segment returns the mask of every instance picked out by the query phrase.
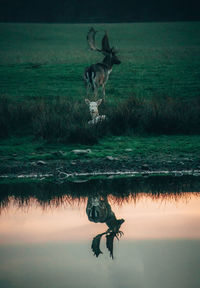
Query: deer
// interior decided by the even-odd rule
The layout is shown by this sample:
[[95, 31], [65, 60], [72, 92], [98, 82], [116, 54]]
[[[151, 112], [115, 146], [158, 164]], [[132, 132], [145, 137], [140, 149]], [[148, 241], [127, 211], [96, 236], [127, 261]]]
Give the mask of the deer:
[[104, 197], [96, 195], [97, 196], [89, 196], [88, 199], [87, 204], [86, 211], [89, 221], [96, 223], [105, 223], [108, 227], [108, 229], [104, 232], [99, 234], [93, 238], [91, 248], [95, 256], [97, 257], [101, 254], [103, 254], [100, 248], [100, 244], [102, 236], [106, 234], [106, 246], [109, 252], [110, 252], [110, 256], [113, 260], [113, 246], [114, 240], [116, 237], [119, 241], [119, 239], [123, 234], [123, 232], [119, 230], [121, 226], [124, 222], [126, 220], [122, 219], [117, 219], [113, 211], [112, 210], [107, 198], [108, 197]]
[[90, 120], [88, 121], [88, 125], [95, 125], [102, 122], [103, 121], [107, 119], [108, 118], [104, 115], [99, 115], [98, 106], [102, 103], [102, 99], [100, 99], [97, 101], [90, 101], [89, 99], [85, 99], [85, 103], [89, 106], [89, 109], [92, 120]]
[[93, 90], [95, 99], [97, 99], [97, 96], [99, 87], [102, 87], [102, 91], [104, 100], [105, 100], [105, 86], [108, 80], [109, 76], [112, 71], [113, 64], [114, 65], [119, 65], [121, 62], [117, 56], [117, 51], [114, 47], [110, 48], [108, 36], [107, 32], [105, 32], [105, 34], [103, 38], [102, 39], [102, 48], [100, 49], [96, 47], [95, 40], [95, 36], [97, 32], [93, 27], [92, 27], [87, 34], [87, 41], [89, 46], [92, 51], [96, 51], [102, 53], [104, 56], [102, 62], [96, 63], [91, 65], [85, 69], [84, 78], [87, 88], [87, 95], [89, 95], [89, 91], [92, 89]]

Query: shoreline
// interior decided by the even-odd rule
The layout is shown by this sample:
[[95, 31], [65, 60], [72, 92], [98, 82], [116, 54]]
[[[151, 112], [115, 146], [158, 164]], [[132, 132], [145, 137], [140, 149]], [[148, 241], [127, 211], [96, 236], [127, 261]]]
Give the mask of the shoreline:
[[176, 176], [189, 175], [200, 176], [200, 159], [182, 158], [163, 158], [159, 159], [158, 157], [141, 159], [136, 158], [120, 159], [112, 157], [114, 158], [100, 158], [76, 160], [68, 160], [26, 161], [7, 161], [0, 164], [0, 179], [7, 178], [29, 178], [54, 177], [61, 180], [69, 178], [78, 177], [105, 176], [140, 176], [163, 175], [172, 175]]

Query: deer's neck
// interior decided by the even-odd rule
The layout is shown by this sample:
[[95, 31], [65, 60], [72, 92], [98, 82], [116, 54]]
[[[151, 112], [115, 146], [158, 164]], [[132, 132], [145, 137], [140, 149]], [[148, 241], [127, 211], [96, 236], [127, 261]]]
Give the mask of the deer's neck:
[[108, 70], [108, 71], [112, 71], [112, 68], [113, 64], [111, 60], [111, 57], [107, 56], [103, 59], [102, 63], [107, 66]]
[[106, 220], [106, 223], [109, 228], [109, 229], [113, 230], [116, 225], [117, 221], [117, 219], [115, 215], [112, 211], [111, 209], [110, 214]]
[[92, 120], [96, 119], [99, 115], [99, 114], [98, 110], [97, 112], [90, 112]]

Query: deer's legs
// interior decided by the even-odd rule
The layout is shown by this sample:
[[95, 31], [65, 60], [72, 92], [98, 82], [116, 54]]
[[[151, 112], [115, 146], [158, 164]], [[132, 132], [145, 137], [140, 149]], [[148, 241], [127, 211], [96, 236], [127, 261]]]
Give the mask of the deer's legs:
[[91, 91], [92, 89], [93, 91], [93, 88], [91, 84], [87, 79], [86, 77], [85, 85], [87, 97], [89, 98]]
[[103, 83], [102, 87], [102, 91], [104, 100], [105, 100], [105, 85]]
[[93, 83], [94, 91], [94, 97], [96, 101], [97, 99], [98, 93], [98, 89], [95, 83]]
[[96, 101], [98, 98], [98, 93], [97, 88], [94, 92], [94, 97]]
[[89, 97], [90, 90], [91, 86], [90, 84], [87, 84], [87, 97]]

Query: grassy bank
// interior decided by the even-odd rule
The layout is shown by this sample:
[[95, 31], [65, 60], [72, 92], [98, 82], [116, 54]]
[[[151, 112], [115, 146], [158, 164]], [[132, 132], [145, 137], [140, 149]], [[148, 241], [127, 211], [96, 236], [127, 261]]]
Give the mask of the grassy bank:
[[[66, 145], [61, 143], [47, 143], [46, 141], [36, 140], [32, 137], [12, 137], [1, 141], [0, 150], [0, 157], [2, 161], [1, 165], [7, 161], [17, 161], [56, 160], [99, 159], [111, 156], [121, 159], [137, 158], [146, 159], [155, 159], [153, 160], [164, 159], [172, 160], [173, 158], [180, 159], [187, 158], [200, 159], [200, 136], [183, 136], [159, 136], [143, 137], [139, 136], [129, 137], [130, 136], [122, 137], [116, 136], [106, 137], [99, 141], [99, 143], [92, 146], [87, 145], [73, 144]], [[73, 152], [74, 149], [90, 149], [92, 153], [78, 155]]]
[[[170, 153], [189, 153], [198, 154], [199, 144], [199, 136], [194, 136], [200, 133], [200, 57], [199, 22], [179, 23], [103, 24], [94, 25], [97, 30], [97, 41], [99, 45], [105, 29], [109, 32], [111, 44], [117, 47], [122, 64], [114, 68], [106, 87], [107, 99], [99, 108], [100, 113], [107, 115], [108, 121], [97, 127], [91, 129], [87, 123], [90, 118], [88, 108], [85, 103], [86, 93], [82, 77], [85, 67], [102, 59], [102, 55], [88, 50], [86, 42], [86, 34], [89, 28], [87, 24], [68, 25], [40, 24], [0, 24], [0, 39], [1, 43], [0, 58], [0, 152], [3, 159], [15, 158], [20, 159], [71, 159], [76, 156], [69, 153], [77, 147], [83, 148], [92, 146], [92, 154], [80, 157], [103, 157], [108, 154], [115, 155], [124, 155], [126, 147], [132, 149], [131, 155], [157, 155], [156, 149], [165, 154], [168, 148], [166, 143], [170, 143]], [[171, 135], [188, 135], [186, 136], [169, 136]], [[111, 148], [108, 152], [107, 145]], [[65, 152], [59, 154], [60, 150]]]

